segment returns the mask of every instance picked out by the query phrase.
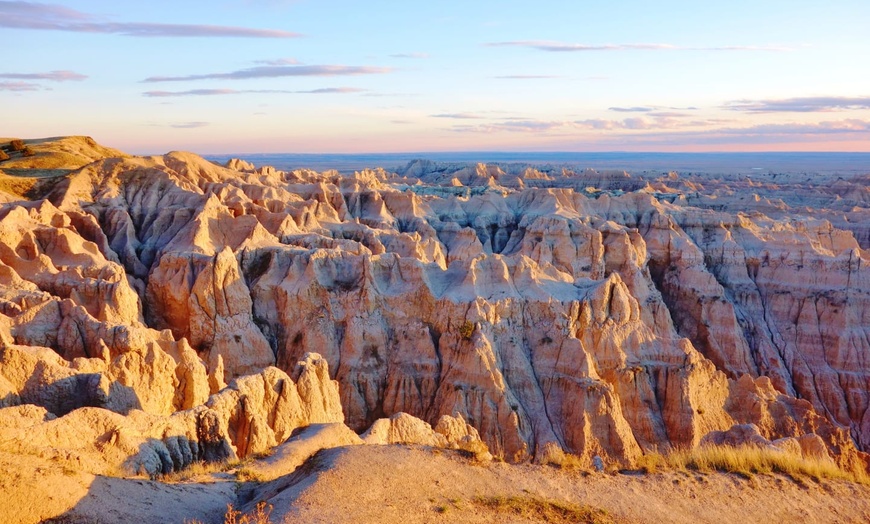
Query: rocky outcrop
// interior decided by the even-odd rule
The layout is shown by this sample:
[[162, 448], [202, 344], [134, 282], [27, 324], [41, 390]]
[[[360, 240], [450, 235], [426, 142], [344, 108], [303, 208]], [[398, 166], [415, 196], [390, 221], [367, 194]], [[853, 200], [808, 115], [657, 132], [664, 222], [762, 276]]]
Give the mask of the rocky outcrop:
[[309, 354], [293, 368], [293, 378], [272, 366], [258, 374], [245, 376], [231, 382], [227, 388], [209, 398], [205, 406], [218, 414], [221, 433], [228, 434], [238, 456], [243, 457], [252, 453], [261, 453], [286, 440], [296, 428], [315, 423], [342, 422], [344, 418], [338, 396], [338, 384], [330, 379], [327, 362], [316, 354]]
[[[294, 379], [274, 368], [236, 380], [223, 390], [191, 408], [164, 415], [129, 408], [123, 416], [111, 397], [113, 385], [101, 374], [72, 374], [46, 385], [26, 384], [17, 396], [26, 404], [0, 409], [0, 450], [68, 461], [73, 468], [96, 474], [137, 473], [152, 476], [182, 469], [197, 461], [224, 461], [266, 451], [283, 442], [298, 428], [317, 423], [340, 423], [343, 419], [338, 399], [337, 384], [329, 379], [327, 364], [317, 355], [309, 355], [294, 368]], [[105, 407], [78, 407], [67, 412], [63, 410], [73, 398], [78, 405], [90, 401]], [[16, 365], [8, 360], [8, 347], [0, 368], [5, 371]], [[44, 361], [54, 361], [54, 367], [63, 369], [56, 356], [42, 355]], [[37, 370], [31, 376], [44, 381], [45, 371]], [[46, 408], [52, 408], [63, 415], [58, 416]]]
[[481, 440], [479, 434], [475, 428], [466, 422], [459, 413], [455, 416], [445, 415], [441, 416], [435, 428], [423, 421], [405, 413], [400, 412], [389, 417], [377, 420], [362, 436], [362, 442], [369, 445], [404, 444], [418, 445], [461, 450], [474, 456], [477, 460], [484, 461], [492, 460], [492, 456], [489, 452], [488, 447]]
[[[772, 200], [773, 182], [765, 180], [764, 195], [745, 205], [725, 186], [750, 187], [741, 179], [646, 175], [523, 166], [413, 164], [397, 175], [370, 169], [350, 176], [301, 170], [288, 173], [230, 161], [224, 168], [187, 153], [174, 152], [160, 157], [104, 158], [73, 172], [43, 201], [0, 204], [0, 391], [4, 405], [30, 402], [64, 418], [85, 409], [175, 418], [210, 412], [206, 422], [185, 422], [186, 435], [204, 434], [241, 456], [271, 449], [304, 424], [345, 420], [351, 428], [389, 442], [393, 433], [440, 441], [467, 424], [463, 438], [477, 436], [496, 454], [513, 461], [534, 458], [554, 446], [582, 457], [629, 463], [648, 450], [699, 445], [705, 436], [751, 422], [768, 441], [818, 437], [835, 460], [857, 464], [870, 444], [868, 261], [858, 224], [867, 200], [856, 182], [830, 190], [852, 203], [849, 228], [841, 229], [843, 208], [837, 199], [818, 200], [831, 211], [800, 212], [794, 205], [803, 190], [782, 179], [775, 185], [791, 187], [781, 203]], [[456, 414], [463, 423], [439, 422]]]
[[859, 446], [866, 449], [869, 400], [867, 392], [869, 347], [867, 341], [870, 298], [866, 256], [850, 234], [833, 229], [829, 223], [816, 221], [779, 221], [677, 209], [662, 209], [646, 224], [638, 224], [651, 251], [650, 268], [681, 333], [690, 338], [699, 350], [733, 379], [745, 374], [769, 376], [776, 391], [810, 401], [817, 412], [824, 414], [837, 424], [848, 428]]
[[824, 441], [816, 434], [810, 433], [796, 437], [786, 437], [771, 441], [762, 436], [758, 427], [752, 423], [735, 425], [725, 431], [714, 431], [705, 436], [700, 445], [739, 447], [749, 446], [786, 451], [808, 458], [814, 459], [831, 460]]
[[152, 271], [146, 296], [152, 308], [160, 312], [158, 326], [172, 329], [174, 336], [187, 338], [193, 347], [200, 351], [212, 371], [217, 365], [217, 358], [222, 359], [226, 379], [255, 372], [274, 363], [274, 353], [261, 332], [253, 323], [251, 313], [252, 305], [249, 291], [239, 272], [237, 261], [228, 247], [213, 256], [186, 254], [178, 256], [167, 254], [162, 257], [159, 265]]
[[270, 481], [293, 473], [309, 459], [321, 450], [345, 446], [362, 445], [363, 441], [358, 435], [342, 423], [328, 423], [324, 424], [312, 424], [294, 433], [291, 438], [271, 450], [269, 455], [247, 467], [245, 472], [261, 481]]

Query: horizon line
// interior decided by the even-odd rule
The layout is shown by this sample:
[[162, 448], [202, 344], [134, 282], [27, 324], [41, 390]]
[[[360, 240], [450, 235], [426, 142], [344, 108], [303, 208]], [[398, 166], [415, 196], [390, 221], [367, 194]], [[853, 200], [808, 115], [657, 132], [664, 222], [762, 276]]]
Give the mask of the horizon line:
[[[244, 152], [216, 153], [200, 153], [193, 151], [187, 151], [202, 156], [218, 156], [251, 155], [261, 156], [270, 155], [305, 155], [312, 156], [325, 155], [348, 156], [377, 155], [398, 155], [457, 154], [507, 154], [514, 155], [533, 154], [537, 155], [544, 154], [571, 154], [575, 155], [590, 154], [657, 154], [680, 155], [715, 154], [733, 155], [748, 154], [849, 154], [870, 155], [870, 151], [836, 151], [828, 150], [794, 151], [771, 150], [761, 151], [665, 151], [659, 150], [639, 151], [617, 150], [587, 151], [519, 151], [491, 150], [441, 150], [437, 151], [417, 151], [403, 152], [399, 151], [377, 152]], [[153, 156], [161, 154], [144, 154], [140, 156]], [[174, 151], [186, 151], [184, 150], [173, 150], [162, 154]]]

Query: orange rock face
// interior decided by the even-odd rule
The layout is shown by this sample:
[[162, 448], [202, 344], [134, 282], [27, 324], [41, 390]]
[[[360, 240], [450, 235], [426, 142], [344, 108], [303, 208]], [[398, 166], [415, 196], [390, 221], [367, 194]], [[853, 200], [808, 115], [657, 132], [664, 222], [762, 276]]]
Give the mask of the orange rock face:
[[[398, 175], [379, 170], [352, 175], [259, 169], [237, 160], [222, 168], [189, 153], [172, 153], [162, 157], [106, 158], [81, 168], [59, 183], [45, 201], [0, 204], [0, 404], [35, 404], [60, 417], [83, 407], [189, 420], [186, 436], [199, 435], [242, 456], [283, 443], [293, 428], [311, 423], [344, 421], [358, 432], [376, 424], [375, 441], [480, 437], [493, 453], [512, 461], [532, 458], [556, 446], [590, 460], [596, 456], [629, 463], [649, 449], [697, 445], [738, 425], [754, 423], [760, 440], [784, 439], [818, 453], [819, 443], [841, 463], [861, 462], [870, 444], [870, 276], [861, 227], [835, 228], [822, 210], [800, 215], [785, 203], [765, 217], [761, 197], [748, 207], [725, 195], [728, 179], [711, 184], [710, 197], [697, 197], [701, 181], [674, 175], [646, 181], [622, 172], [546, 172], [528, 167], [411, 165]], [[416, 422], [390, 417], [401, 412], [422, 419]]]

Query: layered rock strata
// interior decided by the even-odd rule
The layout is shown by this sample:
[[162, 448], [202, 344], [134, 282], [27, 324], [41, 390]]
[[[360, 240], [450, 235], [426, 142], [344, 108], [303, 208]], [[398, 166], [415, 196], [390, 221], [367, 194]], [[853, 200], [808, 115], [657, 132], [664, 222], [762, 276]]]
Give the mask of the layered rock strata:
[[[0, 402], [34, 404], [54, 414], [107, 413], [182, 419], [191, 413], [214, 412], [215, 435], [239, 456], [280, 444], [297, 425], [345, 420], [356, 432], [403, 411], [437, 428], [442, 415], [459, 414], [496, 454], [515, 461], [530, 458], [554, 445], [591, 460], [594, 455], [629, 463], [647, 450], [698, 445], [707, 434], [754, 422], [764, 440], [818, 437], [840, 463], [860, 463], [870, 442], [870, 317], [866, 245], [855, 227], [846, 231], [815, 215], [715, 209], [679, 189], [699, 182], [674, 175], [648, 180], [624, 173], [515, 171], [481, 165], [438, 171], [430, 166], [411, 166], [399, 176], [379, 170], [348, 175], [255, 168], [239, 161], [220, 167], [186, 152], [157, 157], [103, 158], [72, 173], [44, 200], [0, 205], [0, 320], [3, 348], [0, 358]], [[319, 353], [330, 369], [308, 361], [308, 353]], [[862, 203], [860, 190], [849, 198]]]

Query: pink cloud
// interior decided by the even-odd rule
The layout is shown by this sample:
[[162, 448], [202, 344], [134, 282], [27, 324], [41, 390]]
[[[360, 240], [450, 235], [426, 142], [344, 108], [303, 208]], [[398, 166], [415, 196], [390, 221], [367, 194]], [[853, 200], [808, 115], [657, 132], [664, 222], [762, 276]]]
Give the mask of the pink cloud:
[[825, 97], [804, 97], [774, 100], [738, 100], [727, 103], [723, 107], [728, 110], [755, 113], [800, 112], [828, 112], [850, 110], [863, 110], [870, 109], [870, 96], [860, 97], [846, 97], [829, 96]]
[[15, 92], [36, 91], [43, 89], [40, 85], [34, 83], [26, 82], [0, 82], [0, 91], [11, 91]]
[[297, 33], [280, 30], [250, 28], [201, 24], [179, 24], [136, 22], [114, 22], [104, 21], [93, 15], [55, 4], [18, 1], [0, 1], [0, 27], [19, 29], [64, 31], [69, 32], [97, 33], [139, 37], [232, 37], [255, 38], [292, 38], [302, 36]]
[[736, 51], [791, 51], [792, 48], [780, 46], [767, 46], [739, 45], [708, 47], [686, 47], [663, 43], [639, 43], [617, 44], [586, 44], [531, 40], [509, 41], [488, 43], [483, 45], [491, 47], [522, 47], [551, 52], [579, 52], [644, 50], [651, 51]]
[[252, 94], [347, 94], [365, 92], [365, 89], [350, 87], [332, 87], [307, 90], [275, 90], [271, 89], [247, 90], [223, 89], [197, 89], [182, 91], [163, 91], [157, 90], [144, 92], [142, 96], [157, 98], [195, 96], [212, 96], [229, 95]]
[[231, 79], [235, 80], [244, 79], [290, 77], [303, 76], [349, 76], [392, 73], [393, 68], [383, 67], [335, 65], [318, 65], [296, 66], [261, 66], [224, 73], [215, 73], [180, 76], [156, 76], [147, 78], [141, 82], [149, 83], [204, 80], [213, 79]]
[[23, 80], [46, 80], [58, 82], [71, 81], [80, 81], [89, 78], [85, 75], [67, 70], [56, 70], [44, 73], [0, 73], [0, 78]]

